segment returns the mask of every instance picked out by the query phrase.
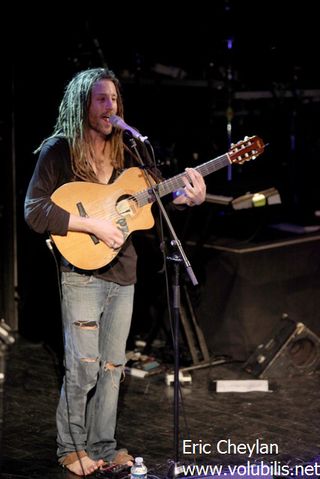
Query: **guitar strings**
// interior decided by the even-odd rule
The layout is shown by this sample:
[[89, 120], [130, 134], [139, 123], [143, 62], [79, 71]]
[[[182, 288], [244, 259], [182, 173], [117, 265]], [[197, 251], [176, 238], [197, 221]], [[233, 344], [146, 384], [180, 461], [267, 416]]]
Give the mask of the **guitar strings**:
[[[102, 202], [104, 208], [94, 214], [95, 217], [99, 219], [108, 219], [112, 221], [121, 216], [121, 212], [117, 211], [117, 203], [119, 198], [124, 197], [121, 201], [134, 202], [140, 207], [154, 201], [152, 198], [152, 188], [145, 188], [145, 189], [135, 194], [129, 195], [124, 191], [119, 190], [114, 194], [107, 197], [105, 201]], [[182, 181], [182, 177], [187, 176], [185, 172], [183, 172], [170, 179], [165, 180], [157, 185], [156, 183], [153, 187], [158, 188], [161, 196], [169, 193], [184, 186]], [[213, 160], [209, 160], [209, 161], [195, 168], [204, 176], [212, 171], [213, 164]], [[225, 154], [214, 160], [215, 169], [220, 169], [225, 162], [229, 163], [228, 156]], [[85, 205], [91, 207], [94, 209], [95, 206], [101, 206], [101, 199], [94, 199]], [[108, 216], [106, 218], [106, 209], [110, 209]]]

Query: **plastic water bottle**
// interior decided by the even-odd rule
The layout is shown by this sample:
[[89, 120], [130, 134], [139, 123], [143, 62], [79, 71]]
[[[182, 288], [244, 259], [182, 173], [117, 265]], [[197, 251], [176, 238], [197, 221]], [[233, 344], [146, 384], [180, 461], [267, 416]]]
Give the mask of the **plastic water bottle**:
[[132, 466], [130, 471], [131, 475], [131, 479], [147, 479], [147, 468], [143, 461], [143, 457], [136, 457], [135, 460], [134, 464]]

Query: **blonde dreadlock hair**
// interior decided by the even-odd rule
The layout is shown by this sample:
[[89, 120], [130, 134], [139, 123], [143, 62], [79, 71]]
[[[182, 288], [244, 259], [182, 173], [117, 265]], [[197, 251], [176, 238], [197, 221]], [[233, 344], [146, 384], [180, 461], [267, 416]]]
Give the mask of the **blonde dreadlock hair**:
[[[54, 131], [51, 137], [62, 136], [66, 138], [69, 144], [72, 164], [72, 170], [76, 177], [89, 181], [98, 182], [96, 175], [87, 156], [88, 154], [88, 148], [87, 139], [85, 135], [85, 130], [88, 125], [88, 115], [91, 98], [91, 93], [93, 85], [97, 82], [104, 79], [110, 80], [114, 83], [117, 93], [117, 115], [123, 118], [123, 104], [120, 89], [120, 84], [113, 71], [105, 68], [95, 68], [86, 70], [76, 74], [66, 87], [63, 98], [59, 107], [59, 112]], [[120, 130], [114, 129], [111, 135], [111, 151], [112, 165], [117, 169], [122, 169], [124, 164], [124, 150], [125, 146], [122, 139], [122, 134]]]

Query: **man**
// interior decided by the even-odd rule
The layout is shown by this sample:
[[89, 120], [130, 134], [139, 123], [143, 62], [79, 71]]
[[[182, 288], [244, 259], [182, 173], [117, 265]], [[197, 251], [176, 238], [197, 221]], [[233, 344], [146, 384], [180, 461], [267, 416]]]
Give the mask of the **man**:
[[[118, 464], [132, 464], [133, 457], [125, 450], [117, 450], [115, 434], [119, 385], [125, 362], [125, 349], [131, 321], [136, 275], [136, 253], [130, 237], [126, 237], [110, 218], [88, 215], [79, 208], [79, 214], [72, 213], [51, 198], [54, 192], [65, 183], [77, 181], [111, 185], [125, 169], [135, 164], [134, 154], [124, 141], [122, 131], [112, 126], [109, 116], [117, 115], [123, 118], [123, 105], [118, 81], [112, 71], [100, 68], [79, 72], [67, 86], [59, 108], [59, 114], [52, 136], [46, 139], [39, 148], [39, 158], [29, 185], [25, 202], [25, 218], [30, 227], [38, 232], [64, 237], [72, 232], [91, 235], [94, 240], [103, 243], [114, 253], [114, 259], [101, 268], [85, 269], [77, 267], [65, 257], [61, 258], [62, 316], [64, 330], [65, 374], [57, 411], [57, 452], [60, 464], [77, 475], [89, 475], [108, 461]], [[192, 206], [204, 202], [206, 189], [202, 176], [193, 169], [187, 169], [188, 175], [183, 179], [185, 186], [173, 203]], [[105, 199], [112, 204], [113, 198]], [[85, 256], [87, 251], [80, 251]]]

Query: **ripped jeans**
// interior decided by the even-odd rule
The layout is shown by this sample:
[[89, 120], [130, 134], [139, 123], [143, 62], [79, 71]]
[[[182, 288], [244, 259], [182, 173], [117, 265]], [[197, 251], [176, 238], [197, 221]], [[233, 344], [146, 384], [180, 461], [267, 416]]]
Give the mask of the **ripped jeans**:
[[65, 366], [65, 374], [56, 416], [57, 426], [57, 453], [59, 458], [75, 451], [85, 450], [92, 459], [112, 460], [116, 454], [116, 443], [115, 434], [119, 386], [125, 360], [126, 343], [130, 327], [133, 307], [134, 285], [124, 286], [102, 280], [89, 275], [79, 274], [75, 272], [62, 272], [62, 313], [64, 330]]

